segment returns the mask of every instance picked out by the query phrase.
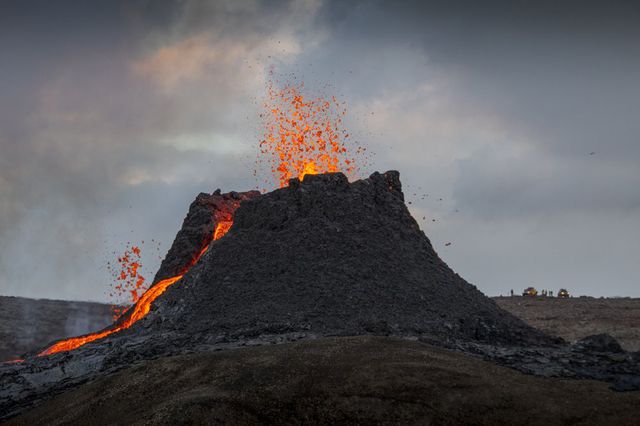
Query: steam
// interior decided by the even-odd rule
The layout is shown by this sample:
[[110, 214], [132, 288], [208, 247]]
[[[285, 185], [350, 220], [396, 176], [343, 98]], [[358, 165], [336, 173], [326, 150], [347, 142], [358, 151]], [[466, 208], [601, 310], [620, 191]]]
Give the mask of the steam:
[[92, 311], [91, 305], [84, 303], [71, 302], [69, 306], [69, 313], [64, 324], [65, 337], [82, 335], [104, 328], [110, 324], [112, 319], [109, 314], [96, 315], [95, 310]]

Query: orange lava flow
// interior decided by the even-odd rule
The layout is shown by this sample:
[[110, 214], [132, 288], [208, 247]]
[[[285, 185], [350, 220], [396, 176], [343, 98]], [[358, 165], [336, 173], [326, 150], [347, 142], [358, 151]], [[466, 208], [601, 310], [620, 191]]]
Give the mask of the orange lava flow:
[[73, 338], [61, 341], [55, 344], [39, 354], [39, 356], [44, 356], [53, 354], [59, 352], [72, 350], [88, 343], [105, 337], [109, 335], [130, 327], [133, 324], [144, 317], [150, 311], [151, 303], [167, 289], [172, 284], [181, 279], [184, 275], [180, 275], [163, 280], [148, 289], [142, 296], [136, 304], [132, 313], [126, 320], [113, 328], [101, 332]]
[[[78, 337], [68, 339], [60, 341], [38, 354], [38, 356], [45, 356], [64, 351], [70, 351], [86, 344], [105, 337], [117, 332], [128, 328], [148, 314], [151, 308], [151, 304], [173, 284], [181, 279], [191, 266], [196, 263], [210, 246], [206, 245], [184, 273], [158, 282], [147, 290], [139, 299], [130, 315], [124, 321], [110, 329], [100, 332]], [[221, 221], [216, 226], [214, 233], [213, 239], [216, 240], [224, 236], [232, 225], [232, 221]]]
[[233, 223], [233, 221], [219, 221], [214, 232], [213, 239], [217, 240], [223, 236], [228, 232], [231, 227]]
[[346, 107], [333, 96], [329, 100], [323, 97], [307, 98], [302, 94], [303, 84], [296, 86], [289, 84], [280, 89], [275, 87], [273, 82], [269, 81], [267, 87], [267, 100], [264, 105], [266, 113], [260, 114], [265, 126], [264, 136], [260, 144], [260, 152], [262, 156], [257, 163], [265, 159], [281, 188], [288, 186], [289, 179], [296, 177], [302, 180], [305, 175], [341, 171], [349, 175], [356, 171], [354, 155], [362, 155], [366, 149], [359, 147], [350, 153], [346, 143], [350, 135], [342, 128], [343, 117], [346, 113]]

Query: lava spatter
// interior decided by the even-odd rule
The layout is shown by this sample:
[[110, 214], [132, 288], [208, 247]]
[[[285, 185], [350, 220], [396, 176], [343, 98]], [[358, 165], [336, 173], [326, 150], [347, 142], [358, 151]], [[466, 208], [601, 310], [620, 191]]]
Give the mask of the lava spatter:
[[[162, 280], [157, 283], [144, 292], [132, 309], [131, 313], [121, 322], [117, 324], [113, 327], [100, 332], [78, 337], [67, 339], [60, 341], [38, 354], [38, 356], [45, 356], [64, 351], [70, 351], [86, 344], [105, 337], [117, 332], [128, 328], [148, 314], [154, 300], [166, 291], [167, 288], [181, 279], [184, 273], [170, 278]], [[213, 234], [213, 239], [217, 240], [226, 234], [232, 225], [231, 221], [226, 221], [218, 223]], [[208, 248], [208, 244], [202, 250], [191, 265], [195, 264], [206, 251]]]
[[117, 257], [117, 262], [108, 264], [108, 269], [112, 274], [114, 281], [111, 292], [109, 294], [115, 301], [112, 307], [113, 313], [113, 320], [115, 321], [127, 310], [129, 306], [137, 303], [143, 293], [147, 290], [146, 279], [142, 274], [141, 250], [140, 246], [127, 243], [127, 247], [122, 255]]

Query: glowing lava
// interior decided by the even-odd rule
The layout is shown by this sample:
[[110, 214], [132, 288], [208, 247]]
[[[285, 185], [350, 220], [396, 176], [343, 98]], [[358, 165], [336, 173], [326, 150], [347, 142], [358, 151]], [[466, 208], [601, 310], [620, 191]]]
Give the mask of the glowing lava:
[[[122, 330], [130, 327], [149, 313], [152, 304], [154, 300], [166, 291], [168, 287], [180, 280], [193, 264], [197, 263], [201, 256], [205, 253], [209, 246], [207, 244], [191, 264], [186, 269], [184, 273], [158, 282], [147, 290], [140, 298], [134, 306], [132, 311], [129, 316], [120, 323], [109, 329], [100, 332], [78, 337], [68, 339], [60, 341], [43, 351], [37, 356], [45, 356], [64, 351], [69, 351]], [[217, 224], [212, 239], [217, 240], [226, 234], [232, 225], [232, 221], [222, 221]]]
[[[110, 296], [121, 299], [123, 295], [128, 298], [130, 304], [134, 304], [138, 302], [142, 294], [146, 289], [144, 276], [140, 272], [142, 266], [141, 261], [141, 249], [136, 245], [131, 246], [127, 242], [127, 247], [123, 255], [118, 257], [117, 262], [113, 266], [110, 262], [107, 267], [112, 274], [115, 281]], [[114, 316], [112, 320], [116, 321], [128, 308], [119, 304], [115, 304], [112, 308]]]
[[214, 232], [213, 239], [216, 240], [220, 238], [226, 234], [229, 230], [231, 227], [233, 223], [233, 221], [229, 220], [225, 221], [219, 221]]
[[299, 177], [300, 180], [303, 180], [304, 176], [307, 175], [311, 175], [318, 174], [318, 172], [314, 161], [311, 161], [306, 164], [305, 165], [303, 170]]
[[344, 117], [347, 108], [334, 97], [327, 99], [323, 97], [307, 98], [302, 94], [303, 85], [286, 85], [281, 89], [275, 88], [273, 82], [269, 81], [267, 87], [267, 100], [263, 106], [268, 113], [261, 115], [265, 126], [265, 133], [260, 145], [260, 152], [262, 156], [258, 161], [265, 159], [281, 188], [287, 186], [290, 178], [297, 177], [301, 179], [306, 175], [340, 171], [350, 176], [357, 170], [353, 155], [363, 155], [366, 149], [358, 146], [351, 154], [347, 147], [348, 134], [342, 127]]

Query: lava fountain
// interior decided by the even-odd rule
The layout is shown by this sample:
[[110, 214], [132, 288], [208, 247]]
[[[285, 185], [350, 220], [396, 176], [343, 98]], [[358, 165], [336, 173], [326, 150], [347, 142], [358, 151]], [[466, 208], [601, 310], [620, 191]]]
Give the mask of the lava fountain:
[[343, 127], [343, 119], [347, 111], [346, 104], [337, 100], [335, 96], [327, 98], [321, 96], [307, 97], [303, 94], [304, 84], [294, 85], [288, 84], [279, 89], [271, 79], [267, 84], [267, 98], [263, 105], [265, 113], [261, 114], [265, 131], [259, 146], [260, 154], [257, 163], [266, 162], [280, 187], [288, 186], [289, 179], [296, 177], [302, 180], [306, 174], [318, 174], [330, 172], [342, 172], [348, 176], [353, 176], [357, 171], [356, 158], [363, 160], [366, 149], [354, 143], [352, 149], [348, 148], [350, 135]]

